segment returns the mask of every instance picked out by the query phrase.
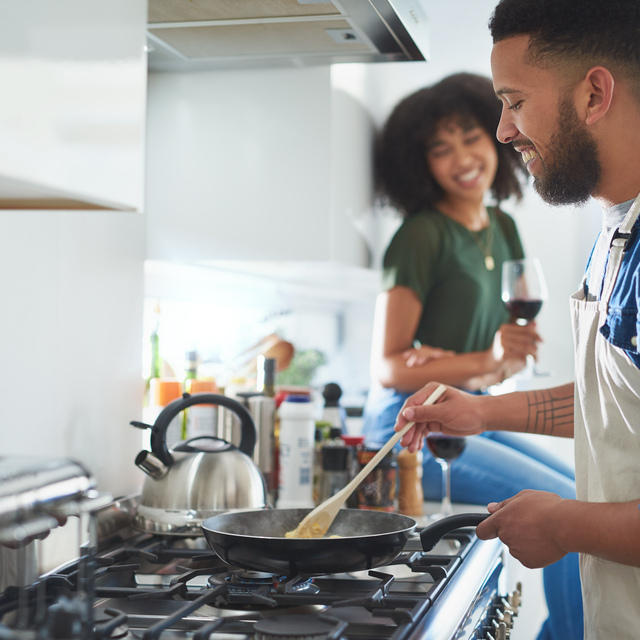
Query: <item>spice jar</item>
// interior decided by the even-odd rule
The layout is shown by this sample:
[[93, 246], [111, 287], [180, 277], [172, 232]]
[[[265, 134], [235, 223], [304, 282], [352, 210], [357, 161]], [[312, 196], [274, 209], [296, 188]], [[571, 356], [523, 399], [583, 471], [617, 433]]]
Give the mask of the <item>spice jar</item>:
[[[392, 449], [365, 478], [358, 488], [358, 508], [372, 510], [391, 512], [395, 511], [397, 472], [396, 454]], [[363, 448], [358, 451], [358, 461], [361, 470], [373, 458], [379, 449], [375, 448]]]
[[322, 447], [322, 469], [320, 498], [320, 502], [324, 501], [331, 497], [345, 487], [348, 482], [348, 457], [349, 451], [345, 445], [339, 445], [329, 444]]

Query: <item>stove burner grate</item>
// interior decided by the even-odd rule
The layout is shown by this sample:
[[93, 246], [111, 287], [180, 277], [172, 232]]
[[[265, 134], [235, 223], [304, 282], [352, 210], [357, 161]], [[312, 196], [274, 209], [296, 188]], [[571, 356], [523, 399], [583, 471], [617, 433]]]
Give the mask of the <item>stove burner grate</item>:
[[340, 640], [342, 633], [348, 625], [344, 621], [325, 615], [314, 616], [304, 615], [291, 615], [287, 616], [275, 616], [257, 621], [254, 625], [254, 640]]

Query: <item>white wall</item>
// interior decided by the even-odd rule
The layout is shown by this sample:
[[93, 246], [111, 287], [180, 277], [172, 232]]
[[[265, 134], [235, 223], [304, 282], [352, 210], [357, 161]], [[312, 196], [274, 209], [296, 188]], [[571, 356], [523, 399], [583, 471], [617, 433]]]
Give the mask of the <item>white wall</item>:
[[[118, 495], [133, 491], [141, 484], [141, 473], [133, 464], [142, 436], [127, 422], [141, 417], [142, 401], [141, 358], [143, 263], [145, 252], [144, 217], [138, 213], [21, 211], [0, 211], [0, 456], [72, 457], [80, 461], [96, 476], [100, 490]], [[110, 4], [69, 0], [52, 5], [44, 0], [30, 0], [3, 6], [0, 27], [0, 67], [5, 100], [0, 111], [0, 131], [8, 132], [11, 144], [0, 145], [0, 169], [7, 175], [101, 199], [113, 199], [141, 210], [143, 189], [146, 74], [145, 33], [147, 0], [119, 0]]]
[[107, 213], [0, 212], [0, 454], [6, 456], [72, 457], [84, 462], [97, 477], [99, 489], [118, 495], [130, 492], [140, 485], [140, 474], [133, 462], [140, 444], [140, 433], [127, 423], [140, 417], [142, 397], [141, 364], [141, 344], [144, 238], [144, 217], [135, 213]]

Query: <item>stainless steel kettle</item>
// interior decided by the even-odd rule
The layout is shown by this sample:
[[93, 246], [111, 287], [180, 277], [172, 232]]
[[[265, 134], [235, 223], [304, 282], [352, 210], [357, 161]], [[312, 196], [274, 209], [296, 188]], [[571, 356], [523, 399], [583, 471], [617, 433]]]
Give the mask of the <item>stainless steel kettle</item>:
[[[139, 428], [151, 429], [151, 451], [143, 450], [137, 456], [135, 462], [148, 476], [145, 480], [134, 522], [135, 528], [156, 533], [190, 536], [202, 534], [200, 525], [204, 519], [229, 510], [266, 508], [266, 488], [264, 478], [252, 458], [256, 440], [256, 430], [250, 413], [238, 402], [226, 396], [208, 393], [192, 394], [185, 394], [165, 407], [153, 425], [133, 421], [129, 424]], [[166, 432], [171, 422], [181, 411], [195, 404], [221, 405], [239, 416], [241, 427], [241, 439], [238, 447], [217, 437], [201, 436], [177, 443], [169, 450], [166, 443]]]

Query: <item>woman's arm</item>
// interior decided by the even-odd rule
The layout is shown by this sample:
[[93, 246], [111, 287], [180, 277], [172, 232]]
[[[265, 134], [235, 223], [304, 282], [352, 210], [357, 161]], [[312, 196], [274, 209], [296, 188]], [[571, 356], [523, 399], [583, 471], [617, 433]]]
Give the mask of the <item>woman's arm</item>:
[[451, 352], [434, 353], [428, 361], [418, 357], [408, 364], [407, 351], [411, 349], [423, 308], [421, 301], [413, 290], [403, 286], [397, 286], [389, 291], [379, 294], [376, 304], [371, 359], [371, 373], [373, 378], [383, 386], [407, 392], [416, 390], [431, 380], [437, 380], [443, 383], [472, 390], [503, 380], [505, 376], [504, 364], [509, 363], [513, 373], [522, 365], [527, 354], [535, 354], [539, 339], [533, 326], [503, 325], [497, 335], [493, 347], [485, 351], [451, 355]]

